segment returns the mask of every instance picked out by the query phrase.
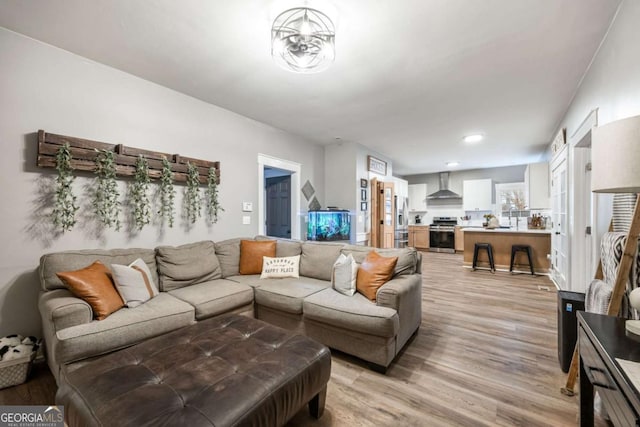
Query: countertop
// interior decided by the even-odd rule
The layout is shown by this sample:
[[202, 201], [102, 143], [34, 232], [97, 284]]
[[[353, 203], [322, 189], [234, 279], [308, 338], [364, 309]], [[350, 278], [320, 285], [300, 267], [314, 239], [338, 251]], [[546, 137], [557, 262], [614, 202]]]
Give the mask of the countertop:
[[[463, 226], [457, 225], [456, 227], [464, 231], [476, 232], [489, 233], [502, 233], [521, 234], [525, 233], [528, 234], [551, 234], [552, 230], [548, 229], [532, 229], [522, 228], [518, 229], [512, 228], [501, 228], [489, 229], [479, 226]], [[408, 227], [429, 227], [431, 224], [409, 224]]]
[[551, 234], [552, 230], [548, 229], [530, 229], [524, 228], [516, 229], [502, 228], [488, 229], [481, 227], [464, 227], [463, 231], [486, 233], [497, 233], [520, 234]]

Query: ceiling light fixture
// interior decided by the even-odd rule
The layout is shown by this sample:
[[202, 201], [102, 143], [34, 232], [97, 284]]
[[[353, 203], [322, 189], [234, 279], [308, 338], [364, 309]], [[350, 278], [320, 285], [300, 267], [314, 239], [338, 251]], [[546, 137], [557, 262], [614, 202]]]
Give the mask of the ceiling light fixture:
[[284, 69], [300, 73], [313, 73], [325, 70], [333, 61], [335, 57], [335, 26], [329, 17], [316, 9], [300, 7], [286, 10], [276, 17], [273, 23], [272, 30], [271, 44], [272, 48], [271, 53], [276, 62]]
[[464, 137], [463, 139], [465, 143], [474, 143], [482, 141], [484, 138], [485, 137], [481, 134], [472, 134]]
[[446, 163], [447, 167], [456, 167], [460, 165], [460, 163], [456, 161], [451, 161], [453, 162], [448, 162]]

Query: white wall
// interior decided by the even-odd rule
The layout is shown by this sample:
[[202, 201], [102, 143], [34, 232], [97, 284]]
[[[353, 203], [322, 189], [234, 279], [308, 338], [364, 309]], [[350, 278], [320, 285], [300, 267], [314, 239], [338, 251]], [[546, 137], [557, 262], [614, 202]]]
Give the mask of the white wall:
[[356, 208], [355, 187], [356, 189], [356, 148], [354, 143], [341, 142], [325, 146], [325, 165], [327, 165], [327, 170], [324, 183], [326, 191], [326, 204], [322, 207], [333, 206], [355, 212]]
[[618, 119], [640, 114], [640, 52], [638, 47], [640, 43], [640, 2], [632, 0], [624, 0], [614, 21], [598, 52], [584, 78], [559, 127], [567, 127], [567, 135], [572, 135], [592, 109], [598, 108], [598, 123], [602, 125]]
[[[370, 186], [367, 187], [367, 211], [360, 211], [361, 194], [360, 179], [369, 180], [374, 177], [381, 181], [388, 181], [392, 179], [392, 163], [391, 159], [367, 148], [361, 144], [350, 142], [340, 142], [325, 146], [325, 184], [326, 204], [322, 207], [333, 206], [352, 211], [351, 243], [361, 243], [366, 239], [365, 234], [369, 232], [370, 224]], [[370, 155], [387, 162], [387, 172], [385, 176], [374, 173], [368, 171], [368, 155]]]
[[358, 206], [356, 206], [356, 151], [354, 143], [342, 142], [337, 143], [325, 146], [325, 164], [328, 169], [325, 174], [325, 179], [324, 184], [326, 192], [326, 205], [321, 206], [324, 210], [329, 206], [333, 206], [342, 209], [349, 210], [351, 215], [351, 225], [350, 240], [353, 244], [356, 242]]
[[[598, 125], [603, 125], [616, 120], [640, 114], [640, 24], [640, 2], [636, 0], [625, 0], [621, 3], [618, 13], [611, 26], [567, 111], [558, 128], [566, 127], [568, 137], [574, 134], [591, 110], [598, 109]], [[600, 237], [608, 228], [612, 212], [611, 195], [596, 195], [597, 205], [595, 236], [596, 234], [595, 247], [599, 248]], [[583, 290], [586, 284], [575, 283], [569, 285], [572, 290]], [[595, 264], [588, 270], [595, 271]]]
[[[392, 180], [393, 168], [392, 159], [368, 148], [360, 144], [356, 144], [356, 198], [358, 202], [358, 217], [356, 230], [357, 232], [357, 243], [361, 243], [369, 239], [369, 235], [371, 227], [371, 191], [370, 180], [376, 178], [378, 181], [387, 182]], [[372, 156], [387, 163], [386, 175], [381, 175], [368, 170], [368, 156]], [[367, 179], [368, 183], [367, 196], [367, 211], [359, 211], [360, 207], [359, 203], [360, 199], [360, 179]]]
[[[0, 28], [0, 194], [0, 336], [8, 333], [39, 334], [40, 322], [37, 306], [39, 283], [36, 271], [40, 256], [45, 253], [78, 248], [153, 247], [160, 245], [176, 245], [204, 239], [219, 240], [240, 236], [254, 236], [257, 231], [257, 213], [254, 208], [251, 225], [242, 225], [241, 201], [251, 201], [257, 207], [257, 154], [262, 153], [302, 164], [301, 183], [310, 180], [320, 201], [324, 204], [324, 163], [323, 148], [282, 131], [111, 68]], [[137, 235], [122, 232], [108, 231], [99, 236], [90, 222], [84, 219], [70, 232], [60, 236], [54, 234], [48, 214], [51, 208], [40, 188], [54, 177], [53, 170], [36, 168], [36, 133], [39, 128], [50, 132], [171, 153], [221, 162], [220, 201], [225, 210], [217, 224], [208, 227], [203, 220], [187, 231], [179, 218], [183, 186], [177, 186], [177, 227], [163, 231], [157, 226], [149, 226]], [[83, 188], [90, 181], [86, 173], [76, 180], [75, 189], [81, 197], [82, 204], [86, 205]], [[301, 210], [306, 210], [305, 197], [301, 197]]]

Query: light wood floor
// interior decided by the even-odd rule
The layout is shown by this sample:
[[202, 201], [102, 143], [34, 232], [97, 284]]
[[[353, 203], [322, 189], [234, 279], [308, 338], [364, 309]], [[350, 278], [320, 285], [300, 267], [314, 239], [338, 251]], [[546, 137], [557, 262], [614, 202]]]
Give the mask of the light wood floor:
[[[548, 278], [481, 271], [472, 272], [462, 268], [462, 255], [423, 253], [423, 314], [422, 325], [416, 337], [397, 358], [385, 375], [372, 372], [361, 360], [334, 351], [331, 380], [328, 387], [325, 413], [319, 421], [311, 419], [306, 410], [301, 410], [288, 425], [296, 426], [577, 426], [578, 397], [566, 397], [559, 392], [567, 378], [558, 365], [556, 341], [556, 290]], [[33, 404], [50, 404], [54, 401], [55, 383], [44, 364], [36, 367], [28, 384], [0, 391], [0, 405]], [[605, 422], [598, 418], [596, 425], [605, 426]], [[539, 290], [539, 286], [548, 287], [549, 291]]]

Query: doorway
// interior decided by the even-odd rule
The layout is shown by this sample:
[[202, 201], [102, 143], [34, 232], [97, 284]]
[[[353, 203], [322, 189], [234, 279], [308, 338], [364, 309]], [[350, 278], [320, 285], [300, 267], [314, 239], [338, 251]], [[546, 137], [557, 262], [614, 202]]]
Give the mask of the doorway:
[[283, 238], [291, 238], [291, 172], [273, 168], [265, 168], [265, 183], [266, 223], [265, 233], [267, 236]]
[[569, 259], [568, 210], [567, 171], [567, 165], [566, 146], [564, 152], [558, 155], [551, 163], [551, 192], [552, 218], [553, 226], [551, 240], [551, 278], [559, 289], [567, 289], [567, 284], [569, 277]]
[[395, 227], [394, 218], [394, 183], [381, 182], [374, 178], [371, 181], [371, 223], [370, 246], [381, 248], [394, 248]]
[[[593, 259], [593, 223], [592, 219], [593, 205], [593, 196], [591, 190], [591, 149], [584, 146], [575, 146], [570, 164], [572, 171], [570, 183], [572, 187], [572, 191], [570, 208], [573, 222], [570, 233], [571, 261], [571, 280], [567, 289], [576, 292], [584, 292], [588, 285], [594, 277], [595, 271]], [[586, 138], [590, 144], [590, 131]]]
[[570, 138], [569, 177], [571, 200], [569, 207], [571, 213], [570, 222], [571, 226], [570, 237], [570, 258], [571, 262], [569, 290], [576, 292], [584, 292], [594, 276], [596, 268], [598, 251], [594, 250], [597, 228], [594, 219], [595, 198], [591, 190], [591, 130], [597, 126], [597, 109], [590, 112]]
[[[289, 236], [293, 239], [301, 239], [301, 220], [302, 216], [299, 213], [301, 186], [300, 182], [301, 168], [301, 164], [263, 154], [258, 154], [258, 234], [267, 235], [267, 201], [266, 178], [272, 178], [270, 170], [274, 169], [280, 171], [281, 176], [289, 176], [289, 200], [288, 205], [289, 213], [288, 217], [289, 221]], [[281, 210], [282, 214], [286, 214]]]

